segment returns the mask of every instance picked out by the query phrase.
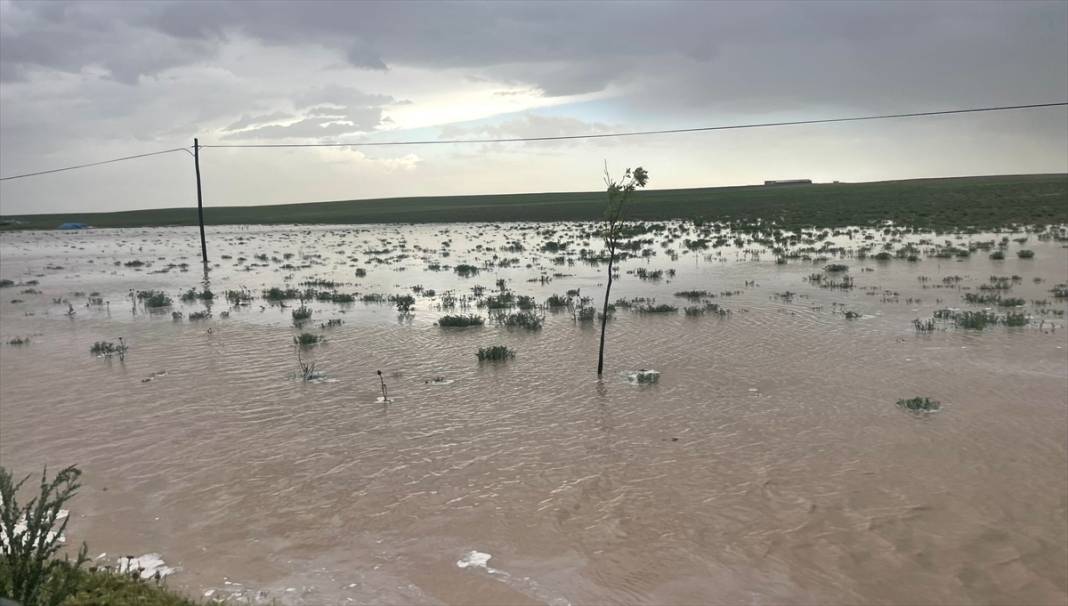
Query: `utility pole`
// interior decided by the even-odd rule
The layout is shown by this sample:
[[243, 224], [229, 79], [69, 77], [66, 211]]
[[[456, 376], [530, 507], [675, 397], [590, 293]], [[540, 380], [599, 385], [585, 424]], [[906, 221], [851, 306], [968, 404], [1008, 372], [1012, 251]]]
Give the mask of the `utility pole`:
[[194, 137], [194, 158], [196, 175], [198, 214], [198, 218], [200, 233], [200, 237], [202, 248], [202, 263], [206, 266], [208, 262], [206, 248], [206, 244], [201, 186], [201, 182], [199, 162], [199, 146], [198, 139]]

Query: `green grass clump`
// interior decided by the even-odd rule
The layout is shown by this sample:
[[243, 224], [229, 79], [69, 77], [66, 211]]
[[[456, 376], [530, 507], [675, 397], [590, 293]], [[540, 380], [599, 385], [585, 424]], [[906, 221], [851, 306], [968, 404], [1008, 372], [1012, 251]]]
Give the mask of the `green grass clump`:
[[303, 332], [294, 338], [294, 343], [300, 346], [305, 347], [313, 346], [323, 341], [323, 337], [312, 333]]
[[228, 302], [234, 305], [241, 305], [246, 304], [252, 301], [254, 297], [252, 293], [248, 290], [243, 288], [239, 290], [227, 290], [225, 293], [225, 297]]
[[161, 581], [141, 579], [136, 570], [130, 573], [116, 573], [94, 568], [76, 570], [65, 564], [70, 569], [73, 582], [73, 590], [59, 605], [64, 606], [199, 606], [197, 603], [165, 587]]
[[298, 323], [303, 322], [311, 318], [313, 311], [309, 308], [303, 305], [291, 311], [291, 313], [294, 323]]
[[545, 303], [546, 307], [553, 308], [567, 307], [570, 301], [569, 297], [554, 294], [547, 299]]
[[484, 318], [474, 315], [445, 315], [438, 320], [437, 325], [441, 327], [461, 327], [480, 326], [484, 325]]
[[264, 290], [262, 294], [263, 298], [269, 301], [280, 301], [285, 300], [298, 299], [303, 296], [303, 292], [298, 289], [292, 288], [283, 289], [276, 287], [271, 287], [271, 288]]
[[848, 265], [842, 264], [828, 264], [823, 268], [825, 272], [832, 273], [837, 273], [844, 272], [848, 271]]
[[161, 291], [147, 290], [149, 291], [138, 291], [136, 296], [143, 303], [146, 308], [160, 308], [167, 307], [172, 305], [172, 299]]
[[480, 348], [476, 353], [477, 358], [481, 361], [503, 361], [515, 358], [515, 351], [503, 345], [496, 345], [484, 348]]
[[911, 411], [922, 412], [932, 412], [937, 411], [940, 407], [940, 402], [926, 397], [916, 397], [908, 399], [901, 399], [896, 402], [898, 406]]
[[1034, 258], [1035, 254], [1032, 250], [1026, 249], [1022, 249], [1017, 251], [1018, 258], [1023, 259], [1030, 259]]
[[640, 313], [677, 313], [678, 307], [667, 304], [660, 304], [658, 305], [650, 303], [634, 307], [634, 309]]
[[17, 346], [28, 345], [30, 342], [30, 337], [15, 337], [9, 340], [7, 344], [13, 346]]
[[184, 292], [180, 295], [180, 299], [184, 302], [192, 302], [198, 300], [212, 301], [214, 297], [214, 293], [210, 289], [206, 288], [202, 291], [198, 292], [195, 288], [190, 288], [189, 290]]
[[1004, 252], [1000, 250], [990, 253], [989, 258], [992, 260], [1004, 260], [1005, 256]]
[[692, 300], [697, 300], [705, 297], [714, 296], [705, 290], [690, 290], [688, 291], [683, 291], [675, 292], [673, 296]]
[[528, 311], [523, 311], [515, 313], [507, 314], [502, 314], [497, 317], [497, 323], [508, 328], [523, 328], [529, 330], [540, 330], [543, 324], [543, 320], [540, 316]]
[[997, 304], [1002, 307], [1017, 307], [1022, 306], [1026, 304], [1025, 300], [1021, 298], [1017, 298], [1007, 297], [1009, 298], [1004, 298], [997, 301]]
[[1005, 316], [1002, 321], [1003, 324], [1009, 327], [1023, 327], [1029, 325], [1031, 319], [1026, 314], [1009, 312]]
[[95, 342], [90, 349], [91, 354], [110, 358], [116, 354], [122, 359], [129, 348], [121, 338], [118, 345], [112, 342], [102, 341]]
[[205, 311], [191, 312], [188, 317], [188, 320], [192, 322], [198, 321], [202, 321], [211, 318], [212, 314], [208, 311], [204, 310]]
[[459, 264], [454, 267], [454, 272], [462, 277], [470, 277], [479, 274], [479, 268], [475, 266], [467, 264]]
[[398, 295], [390, 297], [391, 301], [395, 304], [397, 311], [402, 312], [409, 312], [414, 308], [415, 300], [413, 296], [409, 295]]
[[9, 279], [0, 279], [0, 288], [11, 287], [15, 285], [15, 282]]

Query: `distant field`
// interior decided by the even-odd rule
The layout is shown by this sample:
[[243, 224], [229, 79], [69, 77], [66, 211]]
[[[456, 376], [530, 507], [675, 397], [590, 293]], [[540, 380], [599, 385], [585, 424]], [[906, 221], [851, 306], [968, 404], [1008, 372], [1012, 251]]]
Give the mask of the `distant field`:
[[[949, 178], [859, 183], [654, 190], [641, 192], [626, 214], [632, 220], [694, 219], [717, 220], [776, 220], [788, 227], [804, 225], [826, 227], [869, 224], [886, 220], [922, 228], [997, 227], [1012, 223], [1029, 224], [1068, 223], [1068, 174], [1048, 174]], [[208, 225], [239, 224], [334, 224], [599, 220], [605, 200], [602, 192], [493, 195], [422, 197], [338, 201], [277, 205], [213, 207], [208, 201], [204, 217]], [[134, 227], [196, 224], [196, 207], [105, 213], [73, 213], [0, 217], [4, 222], [19, 221], [17, 225], [4, 225], [2, 229], [52, 229], [64, 222], [81, 222], [96, 227]]]

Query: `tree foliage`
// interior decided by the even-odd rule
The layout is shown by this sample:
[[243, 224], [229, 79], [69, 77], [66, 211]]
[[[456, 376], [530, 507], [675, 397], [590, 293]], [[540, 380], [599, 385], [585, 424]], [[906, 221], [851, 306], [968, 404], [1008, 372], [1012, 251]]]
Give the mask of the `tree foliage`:
[[645, 187], [649, 178], [648, 172], [640, 166], [633, 169], [627, 169], [622, 178], [616, 180], [611, 177], [606, 164], [604, 175], [607, 197], [607, 204], [604, 215], [604, 225], [602, 233], [609, 257], [608, 270], [608, 278], [603, 303], [597, 372], [599, 376], [603, 373], [605, 336], [613, 274], [616, 252], [624, 236], [622, 228], [623, 224], [623, 212], [627, 203], [637, 190]]

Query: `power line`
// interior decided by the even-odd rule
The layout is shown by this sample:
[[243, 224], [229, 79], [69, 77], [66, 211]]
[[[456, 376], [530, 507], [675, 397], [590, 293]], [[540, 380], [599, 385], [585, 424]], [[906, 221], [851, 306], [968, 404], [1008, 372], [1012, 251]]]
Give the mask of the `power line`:
[[851, 117], [808, 120], [728, 125], [675, 129], [575, 135], [533, 137], [433, 140], [371, 142], [301, 144], [230, 144], [202, 145], [201, 148], [289, 148], [312, 147], [357, 147], [454, 144], [530, 142], [588, 139], [702, 132], [726, 130], [789, 126], [929, 116], [1043, 108], [1062, 106], [1068, 106], [1068, 102], [1049, 103], [960, 109]]
[[[757, 128], [821, 124], [972, 113], [1032, 109], [1068, 106], [1068, 101], [1063, 102], [959, 109], [807, 120], [727, 125], [674, 129], [537, 137], [496, 138], [368, 142], [300, 144], [232, 144], [200, 145], [201, 148], [292, 148], [315, 147], [358, 147], [424, 145], [502, 143], [554, 141], [688, 133]], [[1, 177], [0, 181], [4, 181], [67, 171], [181, 151], [192, 154], [187, 147], [176, 148], [54, 169]]]
[[14, 175], [0, 178], [0, 181], [36, 176], [72, 170], [96, 166], [128, 160], [182, 151], [189, 153], [188, 149], [183, 147], [136, 155], [128, 156], [95, 162], [36, 172]]

